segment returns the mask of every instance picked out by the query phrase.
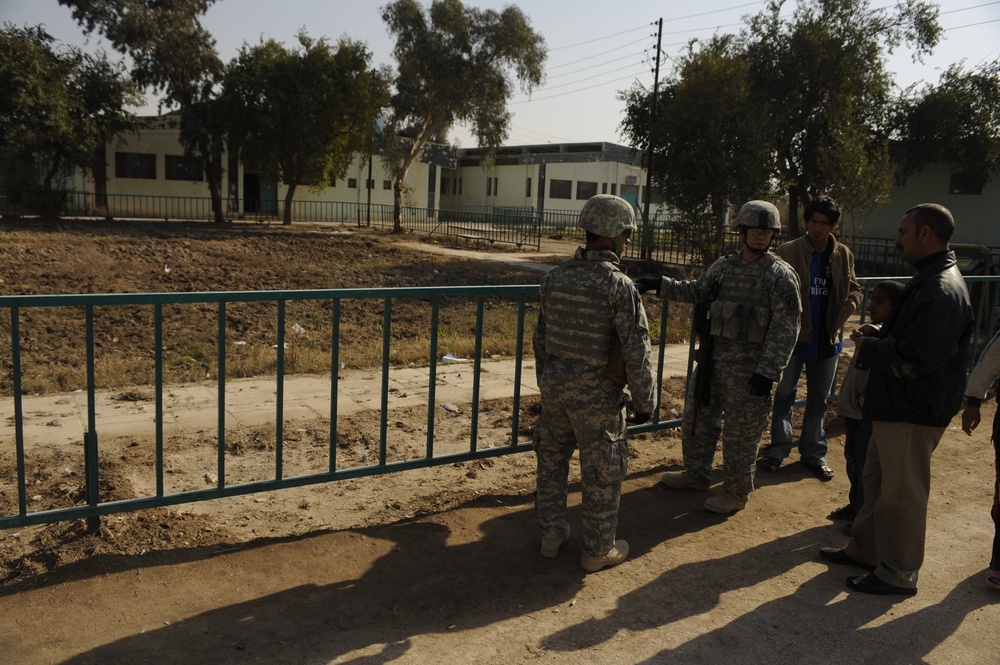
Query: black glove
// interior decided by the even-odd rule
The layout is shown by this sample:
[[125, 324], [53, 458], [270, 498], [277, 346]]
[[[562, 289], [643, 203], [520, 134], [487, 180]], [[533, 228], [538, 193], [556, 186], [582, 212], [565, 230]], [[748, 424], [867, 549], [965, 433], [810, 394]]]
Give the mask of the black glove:
[[640, 294], [642, 294], [648, 291], [655, 291], [659, 296], [659, 291], [662, 279], [659, 275], [654, 277], [642, 277], [633, 281], [634, 284]]
[[750, 395], [757, 397], [769, 397], [774, 383], [772, 379], [756, 373], [754, 373], [748, 381], [750, 388]]
[[651, 419], [652, 413], [641, 413], [637, 412], [632, 414], [632, 416], [626, 418], [626, 422], [630, 424], [637, 425], [643, 424], [647, 422]]

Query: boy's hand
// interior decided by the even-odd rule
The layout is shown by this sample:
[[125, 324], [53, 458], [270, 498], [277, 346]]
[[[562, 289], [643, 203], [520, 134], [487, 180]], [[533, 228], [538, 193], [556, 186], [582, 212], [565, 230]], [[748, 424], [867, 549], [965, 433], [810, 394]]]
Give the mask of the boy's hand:
[[981, 421], [981, 416], [980, 407], [975, 405], [969, 404], [964, 410], [962, 416], [962, 430], [971, 436], [972, 432], [977, 428]]

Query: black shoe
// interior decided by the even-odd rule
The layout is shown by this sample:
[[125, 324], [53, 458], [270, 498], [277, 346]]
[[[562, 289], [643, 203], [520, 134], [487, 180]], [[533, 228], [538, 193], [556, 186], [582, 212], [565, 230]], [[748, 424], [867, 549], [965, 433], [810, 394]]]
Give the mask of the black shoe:
[[873, 572], [876, 566], [865, 564], [854, 559], [845, 553], [843, 548], [824, 547], [820, 549], [819, 554], [820, 558], [835, 563], [860, 567]]
[[880, 595], [891, 595], [914, 596], [917, 592], [917, 588], [909, 588], [897, 586], [884, 581], [879, 578], [872, 573], [867, 574], [859, 577], [850, 577], [846, 579], [846, 584], [849, 589], [865, 593]]
[[834, 510], [826, 517], [831, 520], [846, 520], [851, 521], [857, 516], [857, 512], [850, 504], [845, 506], [841, 507]]
[[781, 460], [770, 457], [763, 456], [757, 460], [756, 465], [758, 469], [769, 473], [773, 473], [778, 471], [781, 465]]

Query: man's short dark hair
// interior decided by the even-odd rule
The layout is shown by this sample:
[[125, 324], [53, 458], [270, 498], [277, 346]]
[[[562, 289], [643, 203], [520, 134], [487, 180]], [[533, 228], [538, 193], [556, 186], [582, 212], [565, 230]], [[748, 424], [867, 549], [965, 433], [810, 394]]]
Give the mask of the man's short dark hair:
[[927, 225], [937, 237], [946, 242], [950, 240], [955, 230], [955, 221], [949, 210], [941, 205], [932, 203], [925, 203], [913, 207], [906, 211], [905, 216], [913, 215], [914, 230], [918, 233], [923, 226]]
[[840, 206], [833, 198], [826, 196], [819, 196], [808, 203], [804, 209], [803, 219], [808, 222], [814, 213], [818, 213], [826, 216], [829, 220], [831, 226], [835, 226], [839, 219], [841, 214]]

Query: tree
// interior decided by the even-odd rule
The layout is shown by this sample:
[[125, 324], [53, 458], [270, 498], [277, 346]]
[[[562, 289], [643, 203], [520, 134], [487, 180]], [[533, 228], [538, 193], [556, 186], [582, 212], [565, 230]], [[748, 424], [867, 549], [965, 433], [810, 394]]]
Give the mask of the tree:
[[704, 260], [716, 259], [722, 244], [728, 210], [732, 204], [763, 196], [770, 192], [771, 159], [765, 131], [767, 119], [764, 108], [754, 104], [748, 82], [748, 67], [731, 36], [717, 36], [704, 43], [693, 42], [678, 63], [674, 76], [664, 82], [657, 103], [658, 112], [655, 126], [649, 131], [649, 111], [652, 93], [638, 85], [618, 96], [627, 105], [621, 129], [632, 145], [642, 150], [653, 150], [652, 184], [662, 192], [664, 201], [679, 211], [691, 227], [711, 234], [712, 239], [701, 248]]
[[827, 193], [837, 200], [843, 212], [841, 227], [845, 235], [851, 238], [861, 238], [868, 216], [876, 209], [888, 203], [895, 178], [895, 167], [891, 162], [885, 141], [875, 144], [865, 133], [865, 128], [846, 123], [833, 129], [830, 144], [818, 148], [817, 167], [820, 181], [832, 183]]
[[[846, 170], [831, 166], [830, 160], [849, 159], [858, 153], [840, 155], [829, 150], [844, 126], [852, 128], [847, 135], [865, 143], [863, 151], [876, 162], [884, 161], [886, 140], [890, 132], [891, 80], [885, 66], [885, 56], [903, 43], [913, 46], [917, 59], [935, 46], [940, 36], [936, 6], [920, 0], [909, 0], [893, 8], [872, 9], [868, 0], [800, 0], [790, 21], [779, 16], [785, 0], [773, 0], [765, 10], [751, 18], [743, 35], [745, 54], [750, 67], [750, 82], [759, 104], [767, 109], [775, 162], [775, 176], [788, 188], [793, 229], [800, 233], [798, 203], [838, 186], [826, 177]], [[828, 162], [824, 170], [818, 165], [821, 153]]]
[[956, 175], [971, 189], [980, 188], [991, 180], [1000, 170], [1000, 59], [967, 72], [960, 63], [952, 66], [943, 74], [938, 86], [927, 86], [919, 93], [904, 100], [900, 116], [901, 136], [900, 143], [901, 179], [917, 174], [927, 165], [935, 162], [952, 164]]
[[473, 134], [489, 156], [506, 138], [510, 120], [507, 104], [516, 80], [526, 92], [541, 83], [546, 52], [544, 39], [532, 29], [526, 16], [515, 6], [507, 6], [500, 12], [465, 7], [460, 0], [434, 0], [427, 14], [416, 0], [397, 0], [382, 8], [382, 17], [396, 41], [393, 54], [398, 64], [388, 132], [398, 132], [411, 139], [401, 145], [393, 168], [394, 184], [394, 232], [401, 232], [403, 187], [408, 170], [421, 155], [428, 140], [441, 140], [456, 122], [470, 123]]
[[140, 101], [138, 89], [124, 74], [120, 65], [111, 64], [103, 54], [92, 56], [73, 48], [55, 49], [53, 39], [41, 26], [19, 28], [6, 23], [0, 33], [0, 87], [4, 92], [0, 97], [0, 180], [14, 195], [43, 186], [47, 214], [59, 214], [59, 203], [54, 184], [55, 179], [75, 168], [102, 173], [95, 168], [96, 156], [111, 137], [134, 126], [134, 118], [125, 108]]
[[323, 189], [332, 177], [343, 178], [356, 154], [369, 151], [372, 146], [376, 117], [388, 100], [388, 84], [370, 67], [370, 54], [365, 45], [346, 39], [341, 39], [334, 51], [324, 39], [312, 40], [304, 31], [297, 35], [301, 50], [290, 50], [271, 39], [252, 47], [243, 46], [239, 55], [228, 67], [223, 87], [222, 104], [226, 117], [231, 149], [239, 149], [244, 162], [257, 165], [262, 174], [287, 183], [283, 223], [291, 224], [291, 206], [297, 186], [306, 182], [314, 189]]
[[132, 59], [132, 79], [143, 88], [162, 93], [161, 107], [180, 107], [180, 139], [188, 154], [195, 154], [201, 159], [207, 177], [215, 221], [222, 224], [225, 220], [220, 189], [222, 175], [217, 157], [221, 154], [223, 144], [222, 118], [217, 107], [216, 93], [224, 68], [215, 49], [215, 41], [198, 20], [216, 0], [59, 0], [60, 4], [70, 7], [74, 18], [88, 34], [96, 30], [108, 38], [114, 48]]

